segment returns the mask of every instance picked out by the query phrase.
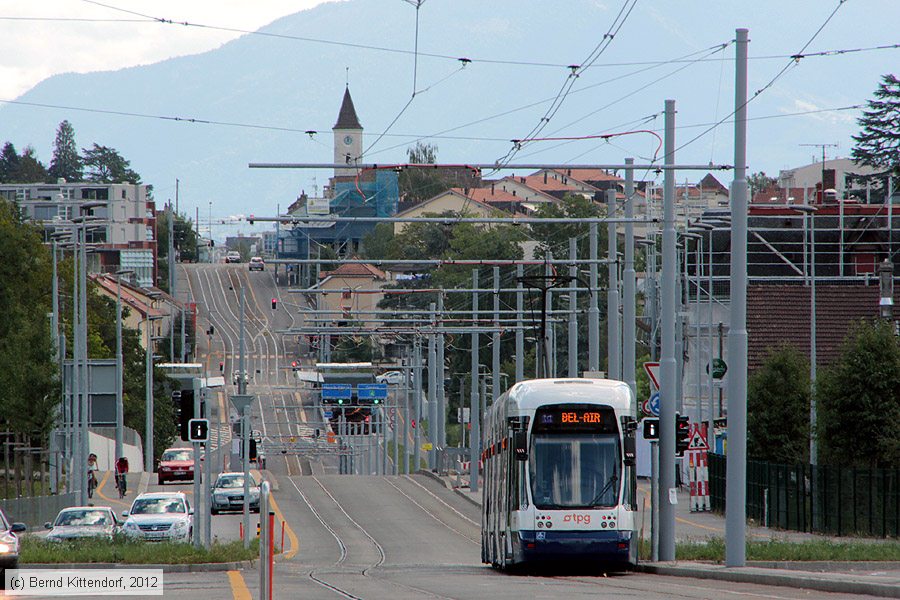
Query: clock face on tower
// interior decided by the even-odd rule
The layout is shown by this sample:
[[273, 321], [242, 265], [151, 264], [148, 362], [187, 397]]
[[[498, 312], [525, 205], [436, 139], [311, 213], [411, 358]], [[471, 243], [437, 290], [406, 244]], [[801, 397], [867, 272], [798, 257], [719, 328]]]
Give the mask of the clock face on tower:
[[352, 144], [353, 140], [353, 139], [350, 135], [346, 135], [343, 139], [343, 143], [348, 146]]

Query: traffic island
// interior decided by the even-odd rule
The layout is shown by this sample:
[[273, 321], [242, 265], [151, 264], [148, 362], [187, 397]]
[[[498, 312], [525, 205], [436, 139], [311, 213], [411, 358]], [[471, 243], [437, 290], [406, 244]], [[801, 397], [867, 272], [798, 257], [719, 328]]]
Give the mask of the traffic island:
[[250, 549], [245, 549], [242, 542], [213, 543], [210, 549], [196, 548], [192, 544], [163, 542], [151, 543], [121, 538], [110, 540], [77, 540], [65, 542], [51, 542], [30, 536], [21, 539], [19, 569], [56, 567], [61, 568], [132, 567], [136, 565], [159, 568], [167, 572], [221, 571], [238, 569], [253, 566], [259, 557], [259, 539], [251, 540]]

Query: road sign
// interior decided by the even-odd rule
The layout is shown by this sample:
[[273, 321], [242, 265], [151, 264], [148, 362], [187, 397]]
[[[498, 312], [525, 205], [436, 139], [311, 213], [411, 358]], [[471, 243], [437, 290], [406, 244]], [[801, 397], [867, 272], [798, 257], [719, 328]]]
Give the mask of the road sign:
[[421, 444], [421, 449], [424, 451], [431, 451], [433, 448], [433, 444], [429, 442], [428, 442]]
[[644, 401], [642, 405], [642, 409], [644, 413], [652, 416], [659, 417], [660, 399], [660, 395], [658, 390], [651, 395], [649, 399]]
[[190, 419], [188, 423], [189, 435], [189, 441], [194, 442], [207, 442], [209, 438], [209, 423], [208, 419]]
[[323, 384], [321, 388], [321, 396], [323, 400], [348, 400], [352, 398], [352, 386], [349, 384]]
[[704, 436], [700, 426], [696, 423], [692, 425], [688, 445], [688, 450], [708, 450], [708, 444], [705, 436]]
[[333, 411], [323, 411], [325, 420], [326, 419], [329, 419], [333, 418]]
[[374, 384], [358, 384], [357, 389], [357, 395], [360, 400], [383, 400], [388, 398], [388, 389], [387, 384], [376, 383]]
[[[723, 359], [719, 358], [714, 358], [712, 362], [712, 373], [714, 379], [722, 379], [727, 372], [727, 364]], [[706, 368], [706, 372], [709, 373], [710, 366], [708, 362]]]
[[645, 362], [643, 366], [649, 377], [652, 385], [656, 390], [660, 389], [659, 380], [659, 372], [660, 362]]
[[659, 438], [659, 418], [646, 418], [642, 420], [644, 439], [649, 440], [655, 440]]

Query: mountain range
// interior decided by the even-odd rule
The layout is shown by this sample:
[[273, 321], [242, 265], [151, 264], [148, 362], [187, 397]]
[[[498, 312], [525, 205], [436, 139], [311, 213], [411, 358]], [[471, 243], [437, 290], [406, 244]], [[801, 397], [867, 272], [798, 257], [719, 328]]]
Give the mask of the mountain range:
[[[726, 6], [713, 15], [704, 1], [638, 5], [613, 38], [607, 34], [620, 8], [631, 2], [584, 0], [548, 3], [535, 0], [429, 0], [416, 7], [400, 0], [349, 0], [326, 3], [281, 19], [208, 52], [115, 71], [56, 75], [40, 83], [18, 99], [0, 108], [0, 141], [12, 140], [19, 149], [30, 143], [48, 164], [56, 125], [65, 118], [73, 123], [79, 146], [88, 147], [95, 142], [118, 149], [153, 188], [158, 202], [174, 197], [175, 178], [179, 178], [181, 209], [190, 216], [242, 214], [273, 215], [304, 191], [313, 196], [327, 181], [328, 171], [248, 169], [250, 162], [332, 162], [332, 128], [347, 84], [366, 134], [366, 149], [385, 131], [363, 160], [386, 163], [405, 161], [406, 148], [420, 138], [437, 146], [440, 162], [493, 162], [541, 121], [554, 97], [563, 100], [542, 134], [544, 138], [663, 128], [660, 113], [667, 97], [678, 100], [678, 143], [686, 142], [731, 112], [735, 27], [751, 27], [751, 92], [764, 86], [827, 15], [820, 2], [760, 2], [780, 9], [780, 17]], [[865, 102], [897, 54], [871, 54], [839, 61], [810, 58], [789, 71], [751, 105], [751, 116], [775, 116]], [[850, 112], [755, 121], [751, 128], [750, 169], [769, 171], [808, 162], [809, 150], [797, 147], [802, 143], [844, 141], [841, 154], [849, 153], [848, 136], [857, 130]], [[628, 155], [645, 162], [656, 152], [657, 138], [643, 132], [612, 139], [538, 142], [524, 146], [513, 162], [619, 163]], [[678, 151], [679, 162], [731, 163], [732, 126], [726, 124]], [[875, 43], [887, 25], [872, 14], [866, 36], [850, 34], [839, 22], [829, 26], [811, 49]], [[572, 71], [566, 66], [580, 64], [596, 49], [603, 49], [592, 67], [581, 71], [567, 94], [559, 95]], [[703, 174], [681, 172], [678, 180], [698, 181]], [[418, 11], [418, 55], [413, 54]], [[182, 26], [176, 35], [191, 35]], [[729, 174], [716, 175], [727, 184]]]

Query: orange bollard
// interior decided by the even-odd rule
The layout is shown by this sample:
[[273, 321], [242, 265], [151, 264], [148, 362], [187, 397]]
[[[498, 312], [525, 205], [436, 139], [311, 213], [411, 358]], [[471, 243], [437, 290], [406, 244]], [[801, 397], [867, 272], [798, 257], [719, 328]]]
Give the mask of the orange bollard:
[[242, 542], [244, 538], [243, 524], [241, 521], [239, 524], [239, 537]]
[[285, 521], [282, 520], [281, 525], [281, 542], [280, 549], [281, 547], [281, 552], [284, 553], [285, 549], [284, 545], [285, 525]]

